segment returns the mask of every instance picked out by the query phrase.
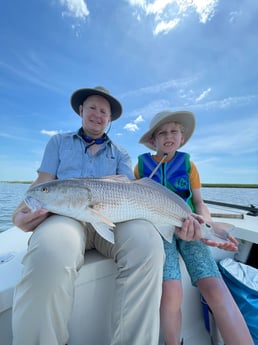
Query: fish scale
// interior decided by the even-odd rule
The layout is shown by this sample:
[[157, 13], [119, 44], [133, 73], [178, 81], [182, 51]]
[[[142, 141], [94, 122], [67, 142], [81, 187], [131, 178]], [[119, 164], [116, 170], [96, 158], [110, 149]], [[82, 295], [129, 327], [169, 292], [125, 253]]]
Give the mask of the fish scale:
[[[130, 219], [144, 218], [150, 220], [155, 224], [169, 224], [181, 226], [182, 222], [191, 212], [191, 210], [183, 204], [184, 208], [178, 205], [171, 197], [167, 198], [167, 193], [163, 194], [159, 191], [154, 191], [153, 184], [146, 183], [145, 185], [142, 180], [137, 180], [133, 182], [122, 183], [118, 182], [113, 183], [108, 181], [104, 182], [99, 186], [98, 179], [93, 179], [95, 180], [88, 181], [88, 185], [91, 190], [92, 197], [91, 201], [95, 204], [94, 208], [102, 212], [115, 223]], [[126, 194], [126, 199], [121, 197]]]

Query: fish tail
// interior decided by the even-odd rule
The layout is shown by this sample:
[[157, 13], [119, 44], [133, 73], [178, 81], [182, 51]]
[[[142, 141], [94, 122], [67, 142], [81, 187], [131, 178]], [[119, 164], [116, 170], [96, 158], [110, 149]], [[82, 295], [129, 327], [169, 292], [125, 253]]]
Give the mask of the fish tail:
[[204, 239], [213, 240], [217, 241], [224, 242], [228, 241], [228, 237], [230, 230], [231, 230], [235, 227], [233, 225], [225, 223], [215, 222], [210, 222], [202, 224], [202, 236]]

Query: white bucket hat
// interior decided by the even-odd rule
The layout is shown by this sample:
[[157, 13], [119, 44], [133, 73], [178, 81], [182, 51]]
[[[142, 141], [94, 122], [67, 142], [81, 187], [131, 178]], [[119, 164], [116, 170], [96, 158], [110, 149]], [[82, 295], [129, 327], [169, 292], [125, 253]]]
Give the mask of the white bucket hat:
[[157, 128], [166, 123], [172, 122], [176, 122], [182, 124], [184, 128], [184, 143], [180, 147], [184, 145], [190, 138], [194, 131], [195, 127], [195, 117], [193, 113], [188, 111], [183, 111], [185, 110], [179, 111], [174, 112], [167, 110], [159, 112], [155, 115], [150, 123], [149, 130], [140, 138], [139, 143], [143, 144], [152, 150], [156, 149], [154, 145], [150, 142], [153, 137], [153, 135]]

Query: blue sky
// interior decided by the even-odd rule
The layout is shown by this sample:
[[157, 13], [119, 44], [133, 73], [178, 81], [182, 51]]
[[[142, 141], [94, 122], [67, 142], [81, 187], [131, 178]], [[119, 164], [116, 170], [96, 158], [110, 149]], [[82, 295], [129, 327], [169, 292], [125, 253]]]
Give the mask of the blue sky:
[[37, 176], [36, 171], [40, 163], [44, 148], [51, 135], [58, 132], [72, 131], [80, 127], [81, 122], [70, 106], [70, 95], [77, 88], [104, 85], [122, 102], [124, 111], [122, 117], [113, 123], [109, 134], [115, 142], [124, 146], [130, 154], [134, 165], [139, 154], [148, 150], [137, 142], [147, 129], [154, 114], [164, 109], [193, 111], [196, 115], [197, 127], [193, 137], [182, 149], [188, 151], [199, 170], [202, 183], [258, 183], [258, 28], [257, 24], [258, 2], [253, 0], [159, 0], [155, 1], [133, 0], [36, 0], [0, 2], [0, 35], [1, 43], [0, 66], [0, 180], [34, 180]]

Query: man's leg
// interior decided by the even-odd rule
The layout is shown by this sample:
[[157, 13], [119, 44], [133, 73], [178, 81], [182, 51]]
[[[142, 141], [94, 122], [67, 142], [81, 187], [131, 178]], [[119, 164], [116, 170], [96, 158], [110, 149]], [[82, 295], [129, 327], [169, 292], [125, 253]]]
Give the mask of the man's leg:
[[69, 218], [58, 216], [52, 216], [47, 219], [35, 230], [30, 239], [29, 244], [28, 251], [23, 260], [24, 268], [22, 277], [17, 286], [14, 297], [13, 312], [13, 345], [55, 345], [66, 344], [68, 337], [67, 325], [70, 315], [72, 306], [74, 291], [74, 282], [77, 275], [77, 271], [82, 264], [84, 259], [85, 246], [86, 238], [83, 226], [78, 222]]
[[113, 345], [157, 345], [159, 337], [159, 320], [160, 316], [159, 312], [161, 295], [164, 257], [164, 252], [162, 239], [155, 227], [149, 222], [142, 220], [136, 220], [118, 224], [115, 230], [115, 243], [113, 249], [113, 255], [114, 259], [117, 264], [118, 271], [116, 279], [116, 286], [113, 317], [113, 337], [111, 343]]

